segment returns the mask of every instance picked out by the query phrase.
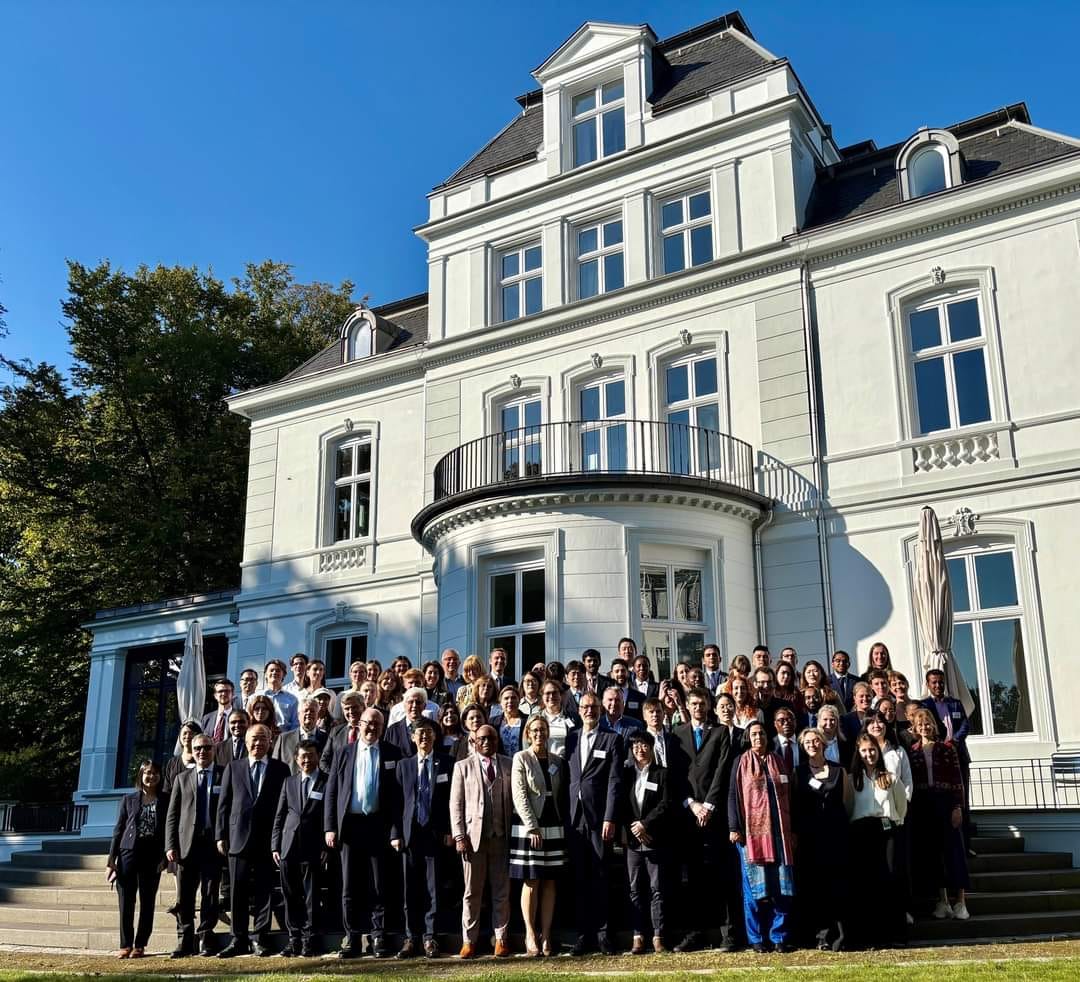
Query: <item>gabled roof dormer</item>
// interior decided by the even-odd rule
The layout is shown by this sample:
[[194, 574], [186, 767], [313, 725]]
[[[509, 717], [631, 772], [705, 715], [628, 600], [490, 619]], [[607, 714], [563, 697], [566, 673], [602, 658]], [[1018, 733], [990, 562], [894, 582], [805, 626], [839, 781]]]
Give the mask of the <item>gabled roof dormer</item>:
[[542, 87], [543, 113], [543, 136], [542, 151], [550, 177], [641, 145], [644, 140], [643, 124], [646, 99], [652, 88], [652, 50], [658, 39], [649, 25], [630, 26], [587, 21], [532, 73]]

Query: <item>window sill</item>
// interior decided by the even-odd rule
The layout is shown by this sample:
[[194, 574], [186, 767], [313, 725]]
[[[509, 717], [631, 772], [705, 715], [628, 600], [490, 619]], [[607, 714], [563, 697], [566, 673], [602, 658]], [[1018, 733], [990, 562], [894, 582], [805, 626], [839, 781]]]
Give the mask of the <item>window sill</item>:
[[1011, 447], [1008, 439], [1009, 423], [989, 422], [959, 429], [947, 430], [912, 438], [907, 444], [911, 456], [908, 461], [909, 474], [933, 474], [968, 465], [989, 463], [1001, 461], [1005, 457], [1011, 457]]

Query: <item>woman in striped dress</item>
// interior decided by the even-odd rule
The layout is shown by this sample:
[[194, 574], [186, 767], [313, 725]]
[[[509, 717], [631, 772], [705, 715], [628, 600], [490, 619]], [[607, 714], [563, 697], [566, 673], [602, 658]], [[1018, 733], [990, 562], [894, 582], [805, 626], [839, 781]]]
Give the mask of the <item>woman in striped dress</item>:
[[[512, 771], [512, 793], [517, 820], [511, 830], [510, 872], [511, 878], [523, 880], [521, 906], [526, 935], [526, 952], [533, 957], [552, 954], [551, 930], [556, 894], [556, 882], [566, 864], [564, 829], [568, 808], [569, 775], [565, 761], [548, 753], [549, 726], [545, 718], [539, 714], [529, 717], [524, 730], [524, 738], [527, 748], [514, 755]], [[539, 908], [539, 932], [536, 923]]]

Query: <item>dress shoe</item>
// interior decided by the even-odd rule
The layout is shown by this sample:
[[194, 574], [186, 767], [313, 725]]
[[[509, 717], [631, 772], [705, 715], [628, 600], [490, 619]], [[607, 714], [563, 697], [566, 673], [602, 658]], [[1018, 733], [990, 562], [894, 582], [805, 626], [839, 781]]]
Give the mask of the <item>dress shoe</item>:
[[273, 953], [269, 946], [257, 940], [252, 946], [252, 953], [258, 957], [270, 957]]
[[131, 955], [132, 949], [126, 947], [118, 950], [115, 957], [119, 959], [128, 959]]
[[510, 949], [508, 943], [503, 939], [496, 939], [494, 944], [493, 953], [495, 958], [507, 958], [510, 954]]
[[336, 952], [335, 957], [342, 960], [356, 959], [361, 957], [362, 953], [360, 942], [345, 944]]
[[398, 959], [408, 959], [416, 956], [417, 952], [413, 941], [411, 938], [407, 938], [402, 945], [401, 949], [397, 953], [395, 957]]
[[635, 955], [644, 955], [646, 951], [643, 936], [635, 934], [633, 937], [632, 946], [630, 950], [630, 954]]
[[680, 953], [696, 951], [700, 948], [700, 932], [690, 931], [679, 944], [674, 947], [674, 951]]
[[391, 957], [391, 953], [383, 938], [380, 937], [372, 939], [371, 945], [371, 953], [375, 959], [383, 959]]
[[249, 943], [234, 940], [216, 955], [219, 958], [226, 959], [249, 954], [251, 949]]
[[769, 950], [768, 946], [763, 943], [756, 943], [751, 946], [753, 951], [757, 954], [767, 954]]
[[786, 942], [781, 942], [776, 944], [774, 950], [779, 953], [785, 954], [794, 952], [796, 950], [795, 946]]
[[145, 949], [142, 947], [137, 947], [132, 949], [132, 951], [129, 957], [132, 959], [136, 959], [145, 957]]
[[730, 937], [726, 937], [721, 940], [719, 947], [718, 945], [720, 951], [724, 953], [733, 953], [739, 951], [741, 947], [740, 943]]
[[192, 957], [195, 953], [193, 949], [189, 946], [181, 945], [172, 952], [170, 956], [171, 959], [178, 959]]
[[460, 950], [459, 955], [460, 959], [471, 959], [476, 957], [477, 953], [475, 945], [469, 942], [464, 942]]
[[438, 942], [433, 938], [426, 938], [423, 943], [424, 954], [426, 958], [430, 959], [439, 958], [440, 952]]
[[585, 938], [581, 936], [571, 949], [571, 955], [575, 957], [580, 957], [589, 954], [593, 949], [593, 945]]
[[218, 945], [213, 935], [206, 935], [199, 939], [198, 951], [200, 955], [204, 957], [212, 957], [218, 952]]
[[301, 957], [309, 958], [317, 956], [317, 950], [314, 941], [304, 941], [301, 948], [300, 953]]
[[606, 934], [598, 935], [598, 941], [597, 946], [600, 953], [606, 956], [612, 956], [618, 954], [617, 950], [610, 943]]
[[227, 926], [231, 926], [231, 919], [230, 915], [226, 909], [223, 909], [225, 905], [224, 904], [222, 909], [219, 909], [218, 916], [219, 921]]
[[281, 957], [289, 958], [298, 956], [300, 953], [299, 945], [291, 939], [282, 949], [278, 954]]
[[660, 954], [667, 953], [667, 949], [664, 944], [661, 936], [658, 935], [653, 937], [653, 948], [654, 952]]

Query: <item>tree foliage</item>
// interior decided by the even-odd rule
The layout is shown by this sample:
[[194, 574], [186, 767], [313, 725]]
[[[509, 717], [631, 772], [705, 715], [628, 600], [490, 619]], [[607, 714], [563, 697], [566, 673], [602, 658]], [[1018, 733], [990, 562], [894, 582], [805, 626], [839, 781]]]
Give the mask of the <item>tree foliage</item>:
[[0, 759], [26, 747], [49, 747], [63, 763], [67, 794], [74, 786], [86, 707], [89, 634], [80, 627], [99, 609], [238, 585], [245, 507], [248, 427], [224, 405], [229, 394], [274, 382], [329, 343], [353, 307], [350, 284], [296, 283], [288, 266], [265, 261], [229, 285], [192, 267], [142, 267], [130, 274], [110, 267], [69, 264], [69, 294], [63, 304], [74, 362], [68, 379], [52, 365], [4, 362], [13, 379], [0, 390], [0, 678]]

